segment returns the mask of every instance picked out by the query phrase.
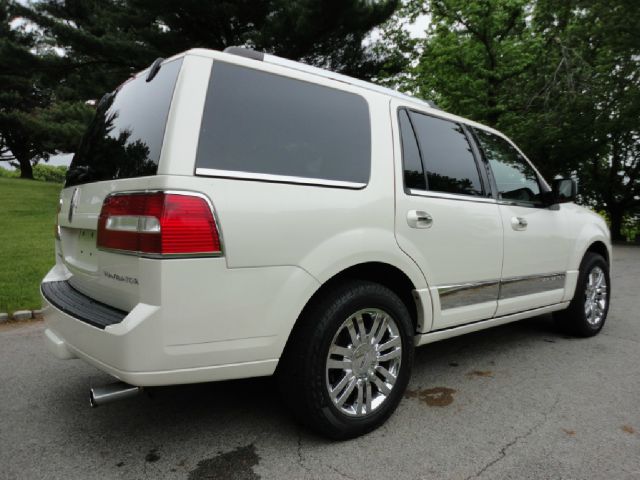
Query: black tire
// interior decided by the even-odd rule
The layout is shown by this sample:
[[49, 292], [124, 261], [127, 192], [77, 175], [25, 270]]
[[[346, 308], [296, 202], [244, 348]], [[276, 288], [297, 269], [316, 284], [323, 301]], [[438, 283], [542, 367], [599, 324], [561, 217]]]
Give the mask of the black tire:
[[[600, 255], [592, 252], [587, 252], [584, 257], [580, 265], [579, 274], [574, 295], [569, 307], [565, 310], [554, 313], [554, 319], [564, 332], [580, 337], [590, 337], [598, 334], [603, 327], [607, 317], [610, 301], [611, 286], [609, 272], [609, 266], [605, 259]], [[594, 323], [588, 320], [585, 306], [589, 276], [592, 271], [598, 268], [603, 272], [606, 280], [606, 292], [605, 296], [606, 300], [601, 320]]]
[[[316, 432], [332, 439], [348, 439], [370, 432], [385, 422], [395, 410], [405, 391], [410, 376], [414, 351], [412, 321], [405, 305], [395, 293], [382, 285], [365, 281], [354, 280], [339, 284], [322, 294], [307, 306], [298, 321], [287, 344], [277, 372], [278, 382], [284, 399], [296, 419]], [[378, 309], [389, 315], [395, 322], [401, 343], [400, 363], [395, 383], [381, 404], [368, 413], [364, 412], [355, 417], [344, 413], [332, 401], [329, 394], [329, 378], [332, 374], [327, 368], [329, 349], [333, 342], [344, 328], [344, 322], [356, 313], [367, 309]], [[369, 318], [365, 315], [373, 326], [374, 313]], [[383, 393], [373, 389], [368, 391], [371, 399], [371, 391]]]

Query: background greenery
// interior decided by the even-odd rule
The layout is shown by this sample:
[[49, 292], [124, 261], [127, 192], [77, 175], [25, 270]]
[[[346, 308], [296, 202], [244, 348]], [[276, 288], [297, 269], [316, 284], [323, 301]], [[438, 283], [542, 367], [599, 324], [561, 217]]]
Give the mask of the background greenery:
[[[580, 183], [580, 202], [607, 213], [615, 240], [623, 238], [623, 225], [637, 221], [640, 209], [640, 4], [637, 0], [282, 0], [39, 0], [30, 3], [0, 0], [0, 155], [19, 166], [22, 178], [33, 178], [33, 165], [57, 152], [73, 152], [93, 111], [84, 103], [114, 88], [132, 73], [148, 66], [157, 57], [167, 57], [192, 47], [223, 49], [231, 45], [243, 45], [391, 86], [437, 102], [444, 109], [501, 129], [517, 142], [549, 180], [557, 175], [574, 175]], [[427, 30], [410, 36], [406, 26], [425, 14], [429, 19]]]
[[0, 217], [0, 294], [0, 312], [11, 312], [21, 309], [37, 309], [42, 307], [38, 288], [41, 280], [54, 263], [54, 230], [57, 199], [62, 185], [55, 183], [37, 182], [15, 178], [0, 178], [0, 203], [2, 210]]

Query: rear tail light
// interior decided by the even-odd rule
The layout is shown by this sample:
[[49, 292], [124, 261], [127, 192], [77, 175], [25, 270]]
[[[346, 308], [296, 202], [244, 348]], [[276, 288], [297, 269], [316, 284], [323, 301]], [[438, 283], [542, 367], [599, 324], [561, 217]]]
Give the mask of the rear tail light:
[[222, 254], [219, 234], [209, 202], [202, 196], [186, 193], [153, 192], [155, 193], [137, 193], [117, 194], [107, 197], [104, 201], [98, 222], [97, 248], [154, 256], [189, 255], [213, 255]]

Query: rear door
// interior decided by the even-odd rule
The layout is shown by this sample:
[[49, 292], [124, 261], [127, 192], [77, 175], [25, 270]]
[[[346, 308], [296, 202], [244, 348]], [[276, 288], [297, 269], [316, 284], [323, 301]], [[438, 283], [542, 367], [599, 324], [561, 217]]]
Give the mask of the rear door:
[[182, 60], [178, 58], [164, 63], [154, 77], [147, 82], [147, 70], [130, 79], [112, 92], [104, 96], [97, 107], [96, 113], [73, 158], [61, 196], [61, 206], [58, 218], [59, 231], [58, 256], [70, 273], [69, 284], [79, 291], [99, 301], [124, 310], [129, 310], [137, 303], [139, 284], [139, 257], [98, 250], [96, 246], [98, 217], [105, 197], [115, 191], [148, 189], [149, 181], [157, 172], [169, 110]]
[[523, 155], [507, 139], [486, 130], [474, 129], [474, 133], [484, 157], [489, 165], [498, 194], [499, 208], [504, 231], [504, 259], [501, 278], [502, 282], [498, 309], [495, 315], [500, 316], [557, 303], [563, 299], [567, 265], [572, 247], [572, 241], [563, 218], [563, 212], [559, 206], [549, 207], [542, 200], [543, 192], [548, 189], [538, 174]]
[[477, 153], [466, 128], [461, 124], [420, 111], [410, 109], [392, 100], [391, 114], [395, 130], [400, 133], [395, 143], [395, 157], [401, 166], [396, 183], [396, 237], [401, 248], [412, 257], [425, 274], [430, 287], [434, 306], [434, 318], [432, 329], [440, 329], [492, 317], [496, 310], [502, 259], [503, 229], [496, 201], [491, 197], [485, 169], [478, 164]]

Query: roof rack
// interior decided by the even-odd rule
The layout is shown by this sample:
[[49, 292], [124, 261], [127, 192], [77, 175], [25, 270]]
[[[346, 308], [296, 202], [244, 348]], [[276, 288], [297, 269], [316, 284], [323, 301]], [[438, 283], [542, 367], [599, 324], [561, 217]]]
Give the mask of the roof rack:
[[433, 101], [419, 99], [396, 91], [385, 87], [334, 72], [287, 59], [248, 48], [236, 46], [226, 47], [223, 52], [243, 57], [289, 68], [342, 82], [401, 99], [425, 104], [431, 108], [439, 109]]

